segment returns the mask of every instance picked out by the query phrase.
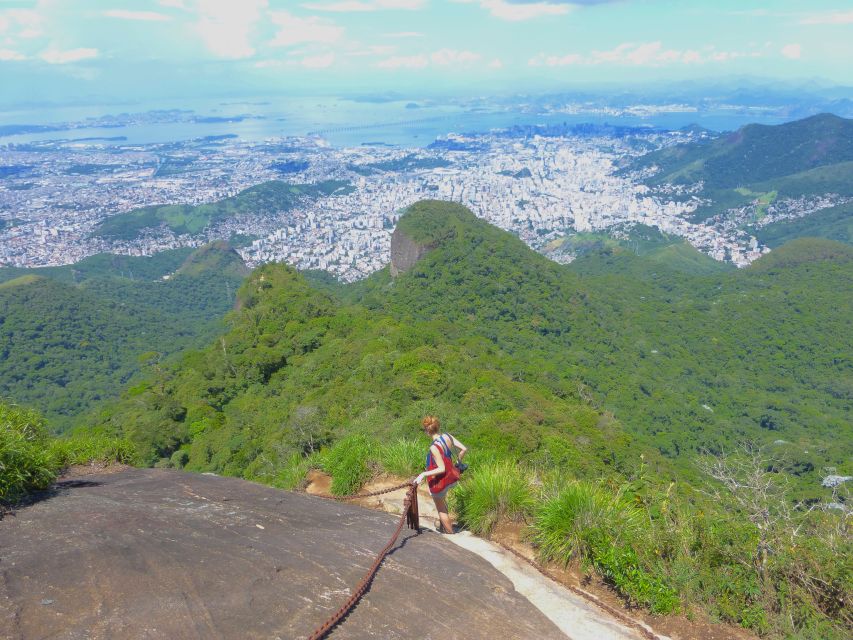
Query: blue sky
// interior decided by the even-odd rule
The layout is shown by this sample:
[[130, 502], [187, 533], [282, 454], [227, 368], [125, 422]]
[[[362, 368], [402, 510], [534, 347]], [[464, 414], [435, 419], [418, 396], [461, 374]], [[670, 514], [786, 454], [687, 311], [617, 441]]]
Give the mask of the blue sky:
[[51, 0], [0, 0], [0, 103], [202, 96], [402, 91], [419, 95], [497, 93], [560, 89], [593, 83], [627, 84], [748, 77], [800, 80], [813, 78], [853, 86], [853, 5], [848, 1], [791, 1], [557, 0]]

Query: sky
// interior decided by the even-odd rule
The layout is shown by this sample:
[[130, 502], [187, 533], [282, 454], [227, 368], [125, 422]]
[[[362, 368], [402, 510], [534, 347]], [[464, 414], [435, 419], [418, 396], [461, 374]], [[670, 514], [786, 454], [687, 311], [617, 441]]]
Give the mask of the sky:
[[737, 0], [187, 0], [0, 0], [0, 104], [57, 103], [261, 95], [337, 95], [399, 92], [410, 95], [503, 94], [557, 90], [593, 84], [632, 86], [665, 82], [714, 81], [743, 77], [796, 81], [816, 79], [829, 84], [853, 86], [853, 4], [849, 0], [771, 1]]

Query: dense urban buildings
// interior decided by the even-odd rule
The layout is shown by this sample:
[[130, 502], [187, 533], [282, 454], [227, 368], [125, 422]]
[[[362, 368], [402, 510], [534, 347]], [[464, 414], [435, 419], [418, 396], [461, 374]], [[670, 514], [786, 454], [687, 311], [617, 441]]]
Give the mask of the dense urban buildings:
[[[73, 263], [89, 255], [106, 252], [145, 255], [172, 248], [199, 245], [217, 238], [241, 237], [239, 252], [250, 265], [284, 260], [299, 267], [325, 269], [348, 281], [362, 277], [387, 264], [391, 231], [402, 209], [420, 199], [431, 198], [459, 201], [490, 222], [517, 234], [530, 246], [564, 262], [573, 255], [553, 250], [568, 233], [605, 230], [638, 222], [684, 238], [709, 256], [744, 266], [768, 250], [742, 230], [741, 222], [763, 206], [767, 221], [797, 217], [841, 202], [832, 196], [775, 202], [770, 212], [763, 204], [699, 223], [691, 216], [702, 203], [700, 185], [667, 186], [654, 190], [642, 182], [647, 175], [620, 170], [627, 160], [646, 150], [690, 139], [691, 132], [647, 132], [628, 136], [588, 135], [541, 136], [529, 132], [498, 131], [480, 134], [448, 135], [426, 148], [408, 149], [380, 144], [335, 149], [318, 136], [248, 142], [231, 135], [167, 144], [134, 145], [108, 140], [33, 143], [0, 147], [0, 264], [27, 267]], [[111, 216], [151, 205], [211, 203], [271, 179], [306, 185], [334, 179], [342, 185], [328, 196], [304, 198], [294, 206], [259, 210], [230, 216], [196, 233], [176, 235], [167, 225], [143, 228], [134, 237], [117, 239], [96, 234], [98, 225]]]

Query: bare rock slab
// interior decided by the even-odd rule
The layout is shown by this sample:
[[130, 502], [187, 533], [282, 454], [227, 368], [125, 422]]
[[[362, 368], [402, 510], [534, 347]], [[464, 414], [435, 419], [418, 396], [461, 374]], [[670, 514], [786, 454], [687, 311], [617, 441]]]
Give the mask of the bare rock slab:
[[[77, 639], [138, 638], [203, 639], [305, 638], [346, 600], [395, 529], [396, 517], [301, 494], [285, 492], [240, 480], [162, 470], [135, 469], [66, 482], [44, 499], [0, 521], [0, 637], [22, 639]], [[336, 639], [483, 638], [566, 638], [555, 626], [515, 590], [511, 582], [481, 558], [430, 532], [418, 535], [406, 529], [356, 609], [329, 636]]]

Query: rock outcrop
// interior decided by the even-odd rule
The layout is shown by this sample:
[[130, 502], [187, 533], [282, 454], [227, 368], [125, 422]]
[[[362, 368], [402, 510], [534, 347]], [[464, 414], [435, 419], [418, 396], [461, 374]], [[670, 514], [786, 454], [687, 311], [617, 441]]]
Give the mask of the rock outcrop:
[[391, 248], [390, 253], [391, 257], [390, 268], [391, 275], [395, 277], [407, 271], [422, 257], [433, 247], [415, 242], [398, 227], [394, 231], [391, 238]]
[[[108, 475], [91, 476], [60, 484], [53, 493], [0, 522], [0, 638], [103, 638], [240, 639], [305, 638], [346, 600], [394, 530], [398, 518], [350, 505], [266, 487], [237, 479], [150, 469], [136, 469]], [[566, 637], [516, 590], [511, 582], [483, 559], [452, 544], [436, 533], [404, 531], [364, 597], [331, 636], [336, 639], [465, 638], [469, 639], [556, 638]]]

